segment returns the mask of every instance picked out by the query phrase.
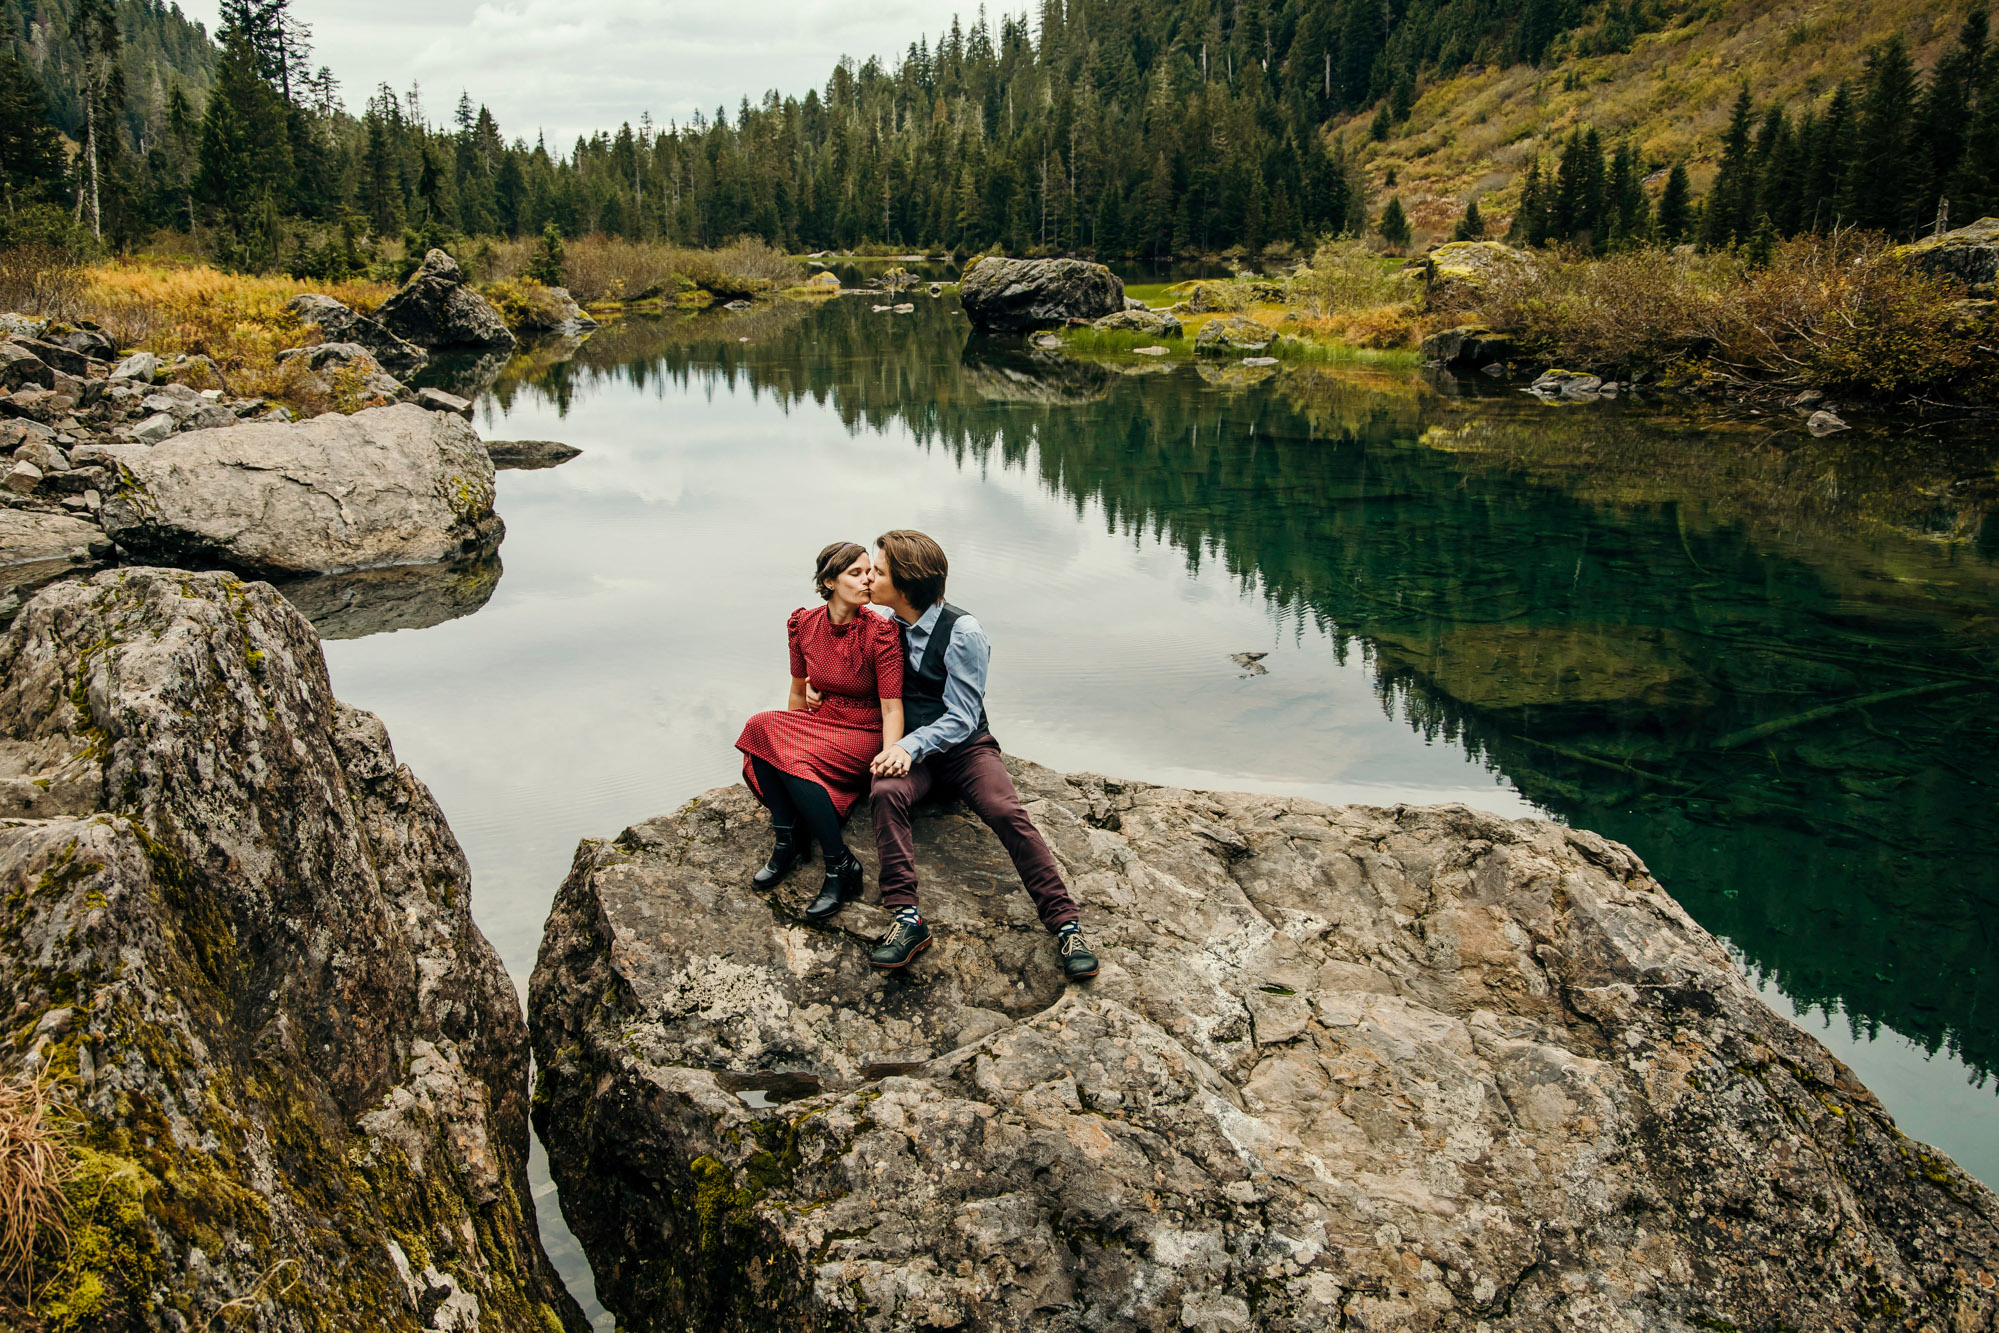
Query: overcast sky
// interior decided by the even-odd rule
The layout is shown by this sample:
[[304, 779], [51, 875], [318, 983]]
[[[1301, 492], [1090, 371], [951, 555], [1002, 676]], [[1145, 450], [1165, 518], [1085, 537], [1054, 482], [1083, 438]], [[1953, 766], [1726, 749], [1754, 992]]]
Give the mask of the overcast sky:
[[[446, 122], [462, 88], [492, 109], [508, 139], [546, 131], [552, 148], [598, 128], [611, 129], [648, 111], [661, 124], [724, 106], [733, 114], [742, 96], [756, 101], [768, 87], [796, 96], [823, 84], [840, 55], [887, 55], [946, 29], [955, 10], [971, 23], [978, 1], [925, 0], [593, 0], [295, 0], [294, 11], [314, 28], [314, 63], [331, 65], [351, 109], [358, 111], [374, 88], [385, 81], [400, 92], [420, 83], [427, 118]], [[185, 13], [216, 29], [216, 0], [179, 0]]]

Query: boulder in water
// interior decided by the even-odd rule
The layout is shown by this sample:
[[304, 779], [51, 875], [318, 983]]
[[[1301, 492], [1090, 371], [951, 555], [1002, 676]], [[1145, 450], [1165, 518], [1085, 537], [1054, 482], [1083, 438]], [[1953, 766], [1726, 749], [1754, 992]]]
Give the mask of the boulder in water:
[[1091, 321], [1123, 310], [1123, 283], [1106, 266], [1076, 259], [1022, 260], [988, 256], [974, 263], [961, 278], [959, 293], [963, 308], [977, 330], [989, 332], [1017, 332], [1060, 325], [1071, 320]]
[[487, 441], [485, 445], [488, 455], [496, 469], [538, 470], [556, 466], [579, 456], [582, 450], [560, 442], [541, 440], [521, 440], [517, 441]]
[[[1103, 969], [1091, 984], [1064, 986], [1057, 955], [995, 838], [956, 805], [919, 812], [914, 839], [934, 946], [903, 974], [873, 973], [864, 951], [887, 914], [859, 901], [825, 931], [803, 922], [807, 876], [762, 896], [748, 882], [771, 846], [766, 815], [739, 785], [580, 848], [549, 919], [529, 995], [540, 1084], [535, 1114], [569, 1222], [592, 1260], [600, 1297], [625, 1328], [1166, 1330], [1754, 1328], [1875, 1329], [1883, 1308], [1939, 1313], [1935, 1326], [1984, 1327], [1999, 1315], [1999, 1200], [1944, 1157], [1905, 1138], [1877, 1100], [1820, 1043], [1764, 1006], [1720, 944], [1692, 921], [1629, 850], [1584, 831], [1451, 807], [1333, 807], [1298, 798], [1185, 791], [1011, 764], [1027, 808], [1062, 864]], [[873, 870], [867, 808], [860, 806], [848, 842]]]
[[218, 574], [132, 567], [56, 585], [28, 603], [0, 648], [0, 889], [8, 929], [0, 940], [0, 995], [16, 1037], [0, 1048], [0, 1075], [54, 1077], [91, 1241], [36, 1274], [40, 1296], [105, 1331], [224, 1328], [226, 1304], [254, 1295], [254, 1327], [298, 1333], [316, 1328], [582, 1333], [584, 1323], [541, 1250], [527, 1178], [527, 1048], [513, 985], [471, 916], [469, 867], [429, 792], [396, 758], [380, 720], [334, 699], [314, 631], [273, 588]]
[[1266, 325], [1245, 317], [1218, 317], [1205, 322], [1196, 334], [1195, 351], [1200, 356], [1235, 356], [1244, 353], [1261, 353], [1278, 341], [1280, 335]]
[[1141, 306], [1122, 310], [1095, 320], [1091, 326], [1097, 330], [1132, 332], [1154, 337], [1177, 338], [1183, 336], [1183, 325], [1176, 316]]
[[399, 337], [426, 348], [451, 347], [488, 347], [511, 348], [517, 342], [494, 307], [468, 285], [458, 264], [443, 250], [431, 249], [407, 284], [381, 305], [376, 317], [381, 324]]
[[291, 577], [389, 565], [433, 564], [495, 545], [503, 529], [495, 512], [492, 464], [471, 425], [457, 416], [403, 404], [347, 415], [327, 414], [302, 423], [255, 422], [170, 436], [154, 446], [115, 446], [104, 451], [118, 475], [104, 503], [104, 524], [114, 540], [141, 559], [173, 564], [210, 564], [264, 577]]
[[1426, 360], [1455, 372], [1477, 371], [1509, 361], [1516, 353], [1516, 345], [1510, 336], [1496, 333], [1481, 324], [1459, 326], [1429, 335], [1421, 341], [1420, 353]]

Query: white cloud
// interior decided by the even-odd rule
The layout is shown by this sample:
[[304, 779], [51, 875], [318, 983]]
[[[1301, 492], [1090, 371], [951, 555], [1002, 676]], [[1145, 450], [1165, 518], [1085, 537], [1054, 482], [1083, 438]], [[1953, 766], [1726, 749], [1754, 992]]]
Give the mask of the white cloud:
[[[737, 0], [723, 4], [675, 0], [607, 0], [587, 7], [557, 0], [345, 0], [297, 0], [294, 11], [314, 28], [315, 62], [331, 65], [355, 111], [382, 82], [401, 92], [418, 83], [429, 120], [446, 121], [462, 89], [491, 109], [509, 139], [545, 132], [552, 147], [649, 113], [661, 124], [726, 107], [732, 116], [744, 96], [756, 103], [768, 88], [795, 97], [823, 84], [841, 55], [892, 57], [922, 36], [934, 41], [960, 10], [968, 26], [978, 5], [950, 0], [876, 0], [863, 6], [820, 0]], [[215, 0], [194, 0], [182, 9], [215, 29]]]

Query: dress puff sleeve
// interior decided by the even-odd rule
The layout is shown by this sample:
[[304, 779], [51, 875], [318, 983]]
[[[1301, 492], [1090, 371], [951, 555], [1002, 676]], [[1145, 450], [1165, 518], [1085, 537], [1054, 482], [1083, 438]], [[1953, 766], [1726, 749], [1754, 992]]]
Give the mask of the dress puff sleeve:
[[901, 632], [889, 618], [864, 612], [875, 622], [873, 649], [877, 693], [880, 700], [902, 699], [905, 661], [904, 645]]
[[809, 674], [806, 664], [800, 637], [801, 626], [809, 612], [805, 607], [792, 612], [787, 621], [787, 633], [790, 668], [791, 676], [795, 679], [806, 679]]

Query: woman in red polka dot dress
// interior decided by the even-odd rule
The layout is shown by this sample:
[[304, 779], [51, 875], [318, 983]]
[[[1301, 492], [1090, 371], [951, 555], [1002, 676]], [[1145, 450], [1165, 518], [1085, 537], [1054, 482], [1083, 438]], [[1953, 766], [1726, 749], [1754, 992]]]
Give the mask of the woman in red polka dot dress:
[[[812, 585], [826, 606], [792, 613], [788, 622], [791, 682], [786, 708], [753, 715], [736, 743], [745, 758], [745, 780], [770, 812], [777, 839], [769, 861], [752, 878], [757, 889], [771, 889], [808, 854], [808, 834], [819, 841], [826, 864], [825, 885], [805, 914], [810, 921], [825, 921], [863, 890], [863, 868], [844, 843], [840, 826], [854, 802], [869, 789], [871, 760], [903, 737], [902, 693], [904, 658], [900, 629], [891, 618], [868, 610], [874, 570], [867, 549], [855, 543], [834, 543], [819, 554]], [[807, 682], [824, 698], [816, 710], [806, 708]]]

